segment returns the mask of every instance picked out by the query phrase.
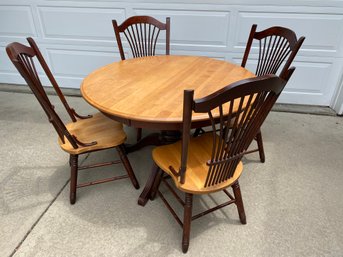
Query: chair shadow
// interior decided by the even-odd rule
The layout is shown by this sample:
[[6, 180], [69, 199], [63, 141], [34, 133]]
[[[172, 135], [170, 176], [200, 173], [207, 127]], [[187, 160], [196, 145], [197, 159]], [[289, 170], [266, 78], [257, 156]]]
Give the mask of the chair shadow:
[[[54, 199], [65, 185], [69, 179], [69, 172], [68, 167], [64, 166], [35, 166], [31, 167], [23, 166], [16, 166], [11, 169], [7, 176], [4, 177], [0, 182], [0, 215], [6, 215], [17, 212], [30, 209], [44, 205], [48, 206]], [[47, 174], [46, 170], [52, 170], [51, 173]]]

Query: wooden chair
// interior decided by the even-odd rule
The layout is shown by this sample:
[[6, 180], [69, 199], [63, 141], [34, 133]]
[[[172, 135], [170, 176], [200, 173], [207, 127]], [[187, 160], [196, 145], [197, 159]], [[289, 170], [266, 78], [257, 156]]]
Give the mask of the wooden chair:
[[[148, 56], [154, 56], [156, 53], [156, 47], [159, 36], [161, 30], [165, 30], [166, 36], [165, 47], [166, 45], [166, 55], [170, 55], [170, 19], [168, 16], [166, 19], [166, 23], [162, 23], [156, 19], [152, 17], [148, 16], [133, 16], [124, 21], [121, 25], [118, 25], [116, 20], [112, 20], [112, 22], [118, 46], [122, 60], [126, 59], [124, 51], [120, 34], [124, 35], [130, 47], [133, 58]], [[142, 134], [142, 129], [137, 127], [137, 141], [141, 140]]]
[[[277, 74], [278, 70], [282, 68], [279, 74], [282, 78], [289, 68], [305, 39], [305, 37], [300, 37], [298, 40], [294, 31], [284, 27], [275, 26], [256, 33], [257, 24], [253, 24], [251, 29], [241, 66], [245, 68], [254, 39], [258, 41], [258, 54], [257, 65], [255, 73], [258, 76], [269, 74]], [[259, 130], [255, 138], [259, 148], [250, 152], [254, 152], [259, 151], [259, 154], [261, 162], [265, 162], [265, 155], [264, 151], [261, 131]]]
[[[291, 68], [286, 74], [286, 81], [274, 75], [267, 75], [260, 77], [243, 80], [232, 84], [210, 95], [200, 99], [193, 100], [194, 90], [185, 90], [184, 97], [182, 140], [170, 145], [156, 147], [152, 153], [154, 164], [147, 191], [147, 198], [154, 199], [157, 193], [183, 229], [182, 252], [187, 252], [189, 244], [191, 221], [211, 212], [231, 204], [236, 204], [241, 223], [246, 225], [246, 218], [240, 188], [238, 181], [243, 169], [242, 158], [256, 134], [284, 87], [295, 68]], [[229, 201], [198, 214], [192, 216], [192, 200], [194, 194], [207, 194], [222, 190], [229, 197]], [[190, 137], [192, 112], [208, 113], [213, 130], [196, 137]], [[161, 181], [169, 188], [178, 201], [183, 206], [184, 212], [183, 221], [179, 218], [174, 210], [158, 189]], [[181, 199], [168, 182], [169, 177], [173, 180], [175, 187], [185, 193], [185, 200]], [[219, 132], [215, 130], [218, 116], [220, 121]], [[225, 189], [232, 186], [233, 196]], [[145, 205], [146, 201], [140, 198], [139, 205]], [[236, 118], [239, 112], [240, 118]], [[232, 124], [231, 128], [226, 124]]]
[[[45, 112], [49, 121], [55, 129], [58, 135], [58, 141], [61, 148], [71, 155], [69, 163], [71, 168], [70, 189], [70, 203], [74, 204], [76, 200], [76, 189], [82, 187], [103, 183], [129, 177], [134, 187], [138, 189], [139, 185], [128, 159], [123, 148], [126, 137], [122, 124], [109, 119], [100, 113], [86, 116], [81, 116], [76, 113], [74, 109], [69, 106], [65, 98], [44, 59], [35, 42], [32, 38], [27, 38], [30, 48], [17, 42], [7, 45], [6, 50], [8, 55], [14, 65], [25, 80]], [[99, 167], [118, 163], [122, 163], [128, 175], [124, 175], [81, 184], [77, 184], [78, 170]], [[45, 72], [67, 112], [72, 122], [65, 125], [56, 112], [47, 95], [42, 85], [37, 72], [34, 61], [36, 56], [38, 61]], [[116, 148], [119, 154], [120, 160], [109, 162], [96, 164], [80, 167], [78, 165], [78, 155], [110, 148]]]

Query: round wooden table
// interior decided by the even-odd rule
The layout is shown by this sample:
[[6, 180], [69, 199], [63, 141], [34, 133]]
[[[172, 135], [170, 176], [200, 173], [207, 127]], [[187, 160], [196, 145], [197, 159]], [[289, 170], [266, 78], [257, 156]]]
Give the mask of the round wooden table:
[[[85, 100], [90, 104], [112, 119], [119, 121], [130, 126], [170, 131], [181, 130], [182, 126], [183, 98], [183, 90], [188, 89], [194, 89], [195, 98], [203, 97], [239, 80], [256, 76], [247, 70], [237, 65], [222, 61], [205, 57], [185, 56], [153, 56], [126, 60], [110, 64], [93, 72], [85, 78], [81, 86], [81, 92]], [[166, 135], [155, 133], [143, 139], [133, 146], [126, 147], [127, 152], [135, 151], [147, 145], [156, 145], [163, 144], [176, 139], [175, 134], [172, 140], [167, 139]], [[154, 176], [152, 172], [139, 198], [139, 204], [143, 205], [147, 202], [150, 190], [154, 181]], [[192, 117], [192, 127], [199, 127], [206, 124], [208, 114], [195, 113]]]
[[[256, 76], [246, 69], [231, 63], [206, 57], [165, 55], [167, 56], [155, 56], [131, 59], [113, 63], [96, 70], [87, 76], [82, 83], [81, 88], [82, 95], [87, 102], [109, 117], [133, 127], [163, 130], [180, 130], [182, 126], [183, 94], [184, 89], [194, 89], [195, 98], [201, 98], [239, 80]], [[201, 127], [208, 118], [207, 114], [195, 113], [192, 118], [192, 127]]]

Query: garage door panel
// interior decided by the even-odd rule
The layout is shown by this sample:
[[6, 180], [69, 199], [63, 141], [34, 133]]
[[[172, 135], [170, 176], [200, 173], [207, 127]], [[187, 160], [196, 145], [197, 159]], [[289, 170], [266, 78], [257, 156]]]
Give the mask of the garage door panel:
[[114, 41], [114, 34], [111, 19], [116, 19], [119, 21], [125, 20], [125, 9], [97, 8], [81, 8], [77, 7], [73, 8], [57, 7], [39, 7], [39, 11], [43, 33], [45, 38], [59, 38], [79, 40], [107, 40]]
[[[293, 62], [291, 66], [295, 66], [296, 70], [284, 90], [278, 102], [288, 103], [311, 104], [326, 105], [330, 105], [330, 97], [333, 83], [338, 80], [339, 72], [337, 65], [332, 59], [326, 58], [323, 60], [318, 59], [318, 62], [314, 62], [307, 58], [297, 58], [298, 60]], [[254, 72], [256, 70], [257, 62], [257, 56], [252, 54], [246, 66], [247, 69]], [[237, 57], [232, 59], [236, 64], [240, 65], [241, 61], [241, 58]]]
[[36, 30], [34, 24], [31, 10], [30, 6], [14, 6], [9, 5], [5, 6], [0, 6], [0, 35], [3, 37], [21, 37], [36, 36]]
[[[282, 26], [287, 27], [295, 31], [298, 37], [303, 36], [307, 36], [302, 46], [301, 51], [315, 55], [321, 52], [331, 56], [335, 55], [340, 49], [343, 31], [343, 15], [327, 14], [292, 13], [275, 12], [271, 13], [240, 12], [238, 16], [238, 26], [240, 29], [236, 32], [235, 48], [241, 49], [245, 47], [249, 32], [252, 24], [258, 24], [257, 30], [259, 31], [272, 26]], [[257, 51], [257, 42], [254, 42], [253, 51]]]
[[[170, 17], [172, 22], [171, 37], [171, 44], [185, 47], [196, 46], [206, 46], [207, 48], [226, 47], [228, 45], [227, 41], [230, 24], [230, 12], [226, 11], [205, 11], [183, 10], [145, 10], [135, 9], [135, 15], [150, 15], [162, 21], [165, 21], [165, 17]], [[162, 39], [165, 35], [161, 35]]]
[[46, 49], [49, 57], [51, 68], [56, 76], [62, 76], [82, 78], [84, 77], [96, 69], [107, 64], [120, 60], [120, 56], [119, 53], [105, 52], [92, 51], [86, 50], [72, 50], [50, 49]]

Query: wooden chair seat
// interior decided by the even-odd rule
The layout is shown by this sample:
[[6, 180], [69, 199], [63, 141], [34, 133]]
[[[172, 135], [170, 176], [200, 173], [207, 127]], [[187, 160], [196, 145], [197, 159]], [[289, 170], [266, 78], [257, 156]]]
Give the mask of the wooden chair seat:
[[212, 133], [206, 133], [198, 137], [191, 138], [189, 146], [189, 153], [186, 174], [185, 183], [181, 184], [178, 178], [171, 171], [169, 167], [171, 166], [177, 169], [181, 164], [181, 140], [173, 144], [156, 147], [153, 151], [152, 155], [155, 162], [161, 169], [172, 177], [175, 183], [176, 187], [185, 192], [196, 194], [203, 194], [223, 190], [235, 182], [240, 176], [243, 169], [243, 165], [241, 160], [237, 166], [234, 176], [222, 183], [209, 187], [204, 187], [209, 167], [206, 163], [211, 159], [213, 144], [213, 138]]
[[71, 154], [79, 154], [91, 151], [94, 151], [114, 147], [120, 145], [126, 141], [126, 135], [123, 129], [123, 125], [120, 123], [110, 119], [105, 116], [101, 113], [95, 113], [91, 118], [85, 119], [80, 119], [75, 122], [68, 123], [66, 126], [70, 134], [74, 135], [80, 141], [84, 143], [90, 143], [96, 141], [97, 144], [89, 146], [80, 147], [75, 150], [68, 140], [66, 138], [64, 145], [60, 138], [58, 140], [60, 145], [63, 150]]

